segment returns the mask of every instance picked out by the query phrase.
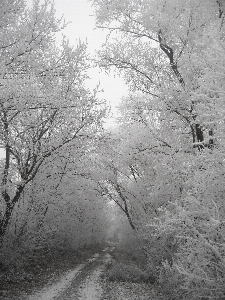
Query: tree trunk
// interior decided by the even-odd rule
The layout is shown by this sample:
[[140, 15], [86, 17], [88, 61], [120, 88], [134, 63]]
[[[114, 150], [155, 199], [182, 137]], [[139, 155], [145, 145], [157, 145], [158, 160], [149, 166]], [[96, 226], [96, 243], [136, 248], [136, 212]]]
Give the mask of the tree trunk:
[[7, 203], [6, 205], [6, 209], [2, 219], [0, 223], [0, 245], [2, 242], [4, 237], [10, 221], [12, 214], [14, 206], [14, 205], [10, 204], [12, 203]]
[[13, 212], [15, 205], [18, 201], [22, 192], [23, 192], [25, 186], [22, 185], [18, 187], [15, 195], [13, 199], [10, 202], [10, 198], [7, 192], [5, 192], [3, 193], [3, 197], [5, 201], [6, 205], [6, 209], [4, 214], [1, 220], [0, 221], [0, 245], [2, 244], [3, 240], [10, 222]]

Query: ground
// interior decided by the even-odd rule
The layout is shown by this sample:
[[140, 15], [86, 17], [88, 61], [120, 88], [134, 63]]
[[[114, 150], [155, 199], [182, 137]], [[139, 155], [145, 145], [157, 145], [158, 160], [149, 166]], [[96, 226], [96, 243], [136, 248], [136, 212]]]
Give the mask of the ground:
[[[165, 300], [166, 298], [161, 294], [159, 289], [156, 284], [136, 280], [138, 277], [126, 272], [128, 270], [136, 270], [134, 266], [128, 268], [124, 271], [121, 266], [129, 264], [128, 259], [124, 260], [123, 256], [115, 254], [116, 250], [109, 246], [104, 249], [96, 249], [97, 252], [91, 251], [83, 252], [83, 256], [72, 255], [66, 256], [56, 263], [51, 264], [39, 271], [36, 276], [28, 276], [22, 280], [17, 280], [5, 282], [5, 286], [1, 290], [0, 300], [7, 300], [11, 299], [20, 300], [95, 300], [133, 300], [137, 299], [144, 300]], [[118, 255], [120, 258], [120, 263], [115, 259]]]

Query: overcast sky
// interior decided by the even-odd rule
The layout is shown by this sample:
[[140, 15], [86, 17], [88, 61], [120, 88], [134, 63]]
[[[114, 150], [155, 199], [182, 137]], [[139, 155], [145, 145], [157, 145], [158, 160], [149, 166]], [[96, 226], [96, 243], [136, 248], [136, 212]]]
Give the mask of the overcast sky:
[[[100, 29], [95, 29], [95, 21], [94, 10], [92, 6], [92, 2], [87, 0], [54, 0], [56, 12], [56, 16], [60, 18], [63, 14], [66, 22], [70, 22], [64, 31], [69, 40], [71, 45], [76, 45], [79, 40], [85, 41], [87, 38], [88, 46], [88, 50], [93, 56], [96, 50], [100, 49], [105, 40], [106, 32], [104, 32]], [[101, 97], [109, 101], [112, 107], [112, 112], [117, 113], [115, 108], [118, 104], [122, 96], [128, 95], [127, 89], [122, 79], [117, 76], [115, 78], [115, 73], [108, 76], [103, 72], [99, 73], [101, 71], [96, 69], [89, 72], [89, 75], [91, 78], [88, 84], [90, 88], [94, 88], [100, 81], [101, 86], [104, 90], [104, 93], [102, 93]]]
[[[52, 0], [55, 4], [56, 13], [56, 17], [59, 18], [63, 17], [68, 24], [63, 32], [69, 40], [71, 45], [76, 45], [79, 41], [79, 40], [88, 42], [88, 52], [94, 56], [96, 50], [100, 49], [102, 44], [104, 43], [107, 32], [100, 29], [95, 29], [95, 22], [94, 9], [92, 6], [92, 1], [84, 0]], [[122, 97], [128, 95], [128, 90], [124, 82], [118, 75], [114, 74], [106, 75], [104, 71], [101, 72], [100, 69], [95, 69], [89, 70], [88, 74], [90, 78], [87, 84], [87, 88], [94, 88], [100, 83], [100, 88], [105, 91], [99, 95], [99, 98], [103, 98], [107, 100], [110, 104], [112, 109], [112, 113], [116, 116], [116, 107]], [[32, 4], [33, 0], [25, 0], [29, 6]], [[113, 120], [108, 122], [109, 125], [113, 123]]]

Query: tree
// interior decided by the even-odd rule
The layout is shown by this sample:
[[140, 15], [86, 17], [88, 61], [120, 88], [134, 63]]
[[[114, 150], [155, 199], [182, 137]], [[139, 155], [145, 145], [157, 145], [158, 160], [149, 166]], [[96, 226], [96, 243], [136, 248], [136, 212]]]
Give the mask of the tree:
[[[68, 145], [72, 146], [80, 142], [85, 143], [101, 126], [101, 119], [105, 113], [105, 104], [96, 98], [97, 90], [92, 93], [84, 88], [84, 83], [88, 66], [86, 52], [86, 45], [81, 43], [73, 50], [64, 38], [61, 45], [57, 47], [54, 34], [60, 30], [60, 22], [54, 18], [54, 8], [49, 0], [43, 4], [35, 0], [31, 10], [24, 8], [21, 1], [10, 1], [19, 8], [8, 12], [12, 15], [12, 26], [3, 23], [6, 40], [2, 38], [1, 55], [1, 121], [2, 127], [1, 138], [6, 154], [1, 183], [3, 203], [2, 216], [0, 222], [0, 235], [1, 241], [7, 230], [15, 205], [19, 200], [26, 187], [30, 185], [41, 168], [53, 154], [57, 155], [61, 151], [68, 151]], [[3, 11], [7, 6], [2, 6]]]
[[[196, 299], [210, 295], [215, 298], [223, 295], [224, 287], [224, 205], [223, 197], [224, 193], [224, 159], [223, 144], [218, 148], [211, 149], [207, 148], [196, 152], [186, 146], [176, 126], [174, 132], [157, 118], [152, 120], [152, 109], [148, 110], [147, 97], [130, 97], [122, 100], [120, 123], [112, 134], [113, 139], [101, 154], [102, 174], [100, 185], [104, 194], [114, 201], [131, 220], [139, 240], [139, 246], [143, 248], [148, 259], [149, 268], [154, 271], [166, 292], [171, 294], [171, 297], [176, 294], [182, 299]], [[124, 210], [124, 200], [128, 211]]]
[[[116, 67], [124, 76], [130, 87], [131, 95], [121, 100], [119, 124], [116, 134], [120, 137], [117, 147], [119, 156], [111, 158], [120, 175], [117, 180], [125, 192], [133, 222], [138, 230], [139, 237], [147, 255], [150, 268], [158, 275], [158, 280], [167, 293], [180, 299], [221, 299], [224, 295], [224, 205], [223, 200], [224, 188], [222, 183], [224, 179], [224, 122], [222, 121], [224, 113], [224, 62], [224, 1], [113, 1], [96, 0], [97, 26], [109, 29], [109, 36], [103, 48], [99, 53], [99, 64], [108, 71]], [[120, 34], [115, 38], [114, 31]]]
[[92, 147], [88, 144], [81, 141], [61, 152], [53, 155], [40, 168], [37, 174], [30, 184], [28, 185], [19, 202], [15, 206], [11, 220], [4, 241], [4, 246], [0, 256], [4, 258], [3, 265], [6, 257], [10, 257], [10, 264], [18, 266], [30, 265], [34, 263], [39, 264], [40, 256], [44, 254], [53, 256], [68, 251], [78, 250], [84, 247], [93, 247], [103, 245], [108, 236], [111, 217], [111, 207], [102, 200], [97, 191], [97, 183], [89, 174], [95, 171], [92, 168], [92, 156], [95, 152], [98, 141], [94, 136], [88, 140]]
[[[213, 138], [208, 139], [209, 134], [212, 138], [213, 130], [202, 118], [205, 113], [201, 107], [212, 105], [213, 99], [206, 100], [199, 97], [196, 100], [196, 94], [201, 94], [201, 81], [205, 74], [202, 62], [210, 46], [207, 39], [223, 39], [224, 34], [223, 7], [220, 1], [177, 1], [151, 1], [147, 0], [129, 3], [125, 1], [107, 1], [95, 0], [94, 4], [96, 8], [97, 22], [97, 27], [109, 29], [112, 38], [112, 42], [108, 39], [103, 50], [99, 52], [100, 56], [100, 65], [107, 69], [113, 66], [124, 73], [125, 78], [132, 91], [140, 90], [149, 95], [149, 101], [158, 103], [158, 111], [163, 114], [168, 111], [172, 119], [176, 118], [186, 126], [186, 134], [191, 135], [193, 145], [200, 150], [205, 146], [212, 146]], [[113, 34], [115, 31], [120, 34], [121, 38], [116, 38]]]

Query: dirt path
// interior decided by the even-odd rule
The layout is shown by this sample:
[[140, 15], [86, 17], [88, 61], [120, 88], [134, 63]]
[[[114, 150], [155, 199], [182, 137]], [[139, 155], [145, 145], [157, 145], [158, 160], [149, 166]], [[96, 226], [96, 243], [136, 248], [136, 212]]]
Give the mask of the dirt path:
[[109, 247], [97, 254], [96, 254], [85, 262], [76, 266], [76, 268], [67, 272], [60, 279], [53, 283], [52, 281], [48, 284], [42, 290], [31, 295], [20, 299], [27, 300], [165, 300], [157, 288], [151, 285], [144, 283], [120, 282], [115, 281], [113, 282], [107, 280], [107, 264], [112, 262], [112, 258], [110, 254], [113, 249]]
[[96, 300], [100, 299], [102, 291], [100, 283], [100, 278], [101, 274], [105, 267], [105, 265], [110, 258], [109, 250], [105, 248], [105, 251], [95, 255], [84, 263], [79, 265], [73, 270], [69, 271], [65, 274], [56, 282], [54, 284], [48, 285], [41, 291], [27, 297], [28, 300], [65, 300], [73, 299], [85, 300], [83, 299], [92, 300]]
[[78, 273], [84, 266], [84, 264], [80, 264], [79, 266], [74, 269], [76, 270], [70, 271], [65, 275], [56, 283], [49, 287], [45, 287], [42, 291], [34, 294], [35, 295], [28, 296], [28, 299], [31, 300], [49, 300], [53, 299], [71, 284], [72, 280], [75, 278]]

